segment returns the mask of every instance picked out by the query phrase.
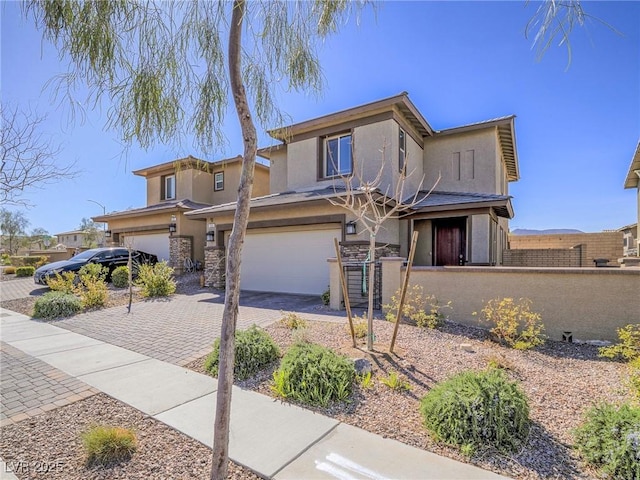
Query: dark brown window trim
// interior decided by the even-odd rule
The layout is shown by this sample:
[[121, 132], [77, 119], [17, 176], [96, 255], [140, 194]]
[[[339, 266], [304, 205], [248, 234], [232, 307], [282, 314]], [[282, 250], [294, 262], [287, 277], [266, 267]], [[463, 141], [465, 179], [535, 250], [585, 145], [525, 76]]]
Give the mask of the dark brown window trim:
[[331, 133], [324, 135], [318, 137], [318, 143], [317, 147], [318, 151], [317, 162], [317, 181], [334, 180], [341, 178], [346, 174], [329, 176], [325, 176], [325, 167], [324, 162], [326, 139], [340, 136], [351, 135], [351, 157], [352, 168], [348, 175], [352, 174], [355, 160], [354, 157], [354, 145], [355, 137], [353, 128], [347, 130], [335, 131]]
[[[224, 171], [216, 171], [218, 172], [214, 172], [213, 180], [214, 182], [214, 191], [223, 191], [224, 189], [225, 178]], [[222, 174], [222, 188], [216, 188], [216, 175], [219, 175], [217, 174]]]

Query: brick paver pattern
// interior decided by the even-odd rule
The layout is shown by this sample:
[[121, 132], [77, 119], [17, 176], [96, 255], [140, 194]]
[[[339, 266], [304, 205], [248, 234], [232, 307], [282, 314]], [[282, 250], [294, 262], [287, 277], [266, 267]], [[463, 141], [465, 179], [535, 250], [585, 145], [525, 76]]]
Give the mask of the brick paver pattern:
[[88, 397], [100, 392], [82, 382], [4, 342], [0, 342], [0, 382], [2, 386], [0, 394], [0, 425], [5, 426], [37, 415]]
[[4, 281], [0, 281], [0, 300], [12, 300], [20, 298], [25, 298], [31, 296], [41, 295], [48, 290], [48, 287], [35, 284], [32, 277], [26, 278], [18, 278]]

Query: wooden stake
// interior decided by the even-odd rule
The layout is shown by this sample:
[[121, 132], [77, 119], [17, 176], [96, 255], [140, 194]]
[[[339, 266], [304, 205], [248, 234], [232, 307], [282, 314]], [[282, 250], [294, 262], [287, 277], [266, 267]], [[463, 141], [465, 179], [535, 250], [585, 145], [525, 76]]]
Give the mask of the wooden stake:
[[344, 272], [341, 259], [341, 255], [339, 245], [337, 238], [334, 238], [334, 243], [336, 252], [336, 256], [339, 268], [340, 276], [340, 281], [342, 288], [343, 295], [349, 323], [350, 331], [352, 339], [352, 345], [355, 349], [356, 345], [355, 331], [352, 318], [352, 314], [349, 300], [348, 291], [344, 276]]
[[412, 239], [408, 262], [401, 290], [401, 294], [394, 330], [389, 349], [389, 353], [393, 353], [394, 348], [401, 317], [401, 313], [403, 309], [405, 298], [410, 276], [411, 269], [414, 257], [418, 236], [418, 231], [413, 231]]

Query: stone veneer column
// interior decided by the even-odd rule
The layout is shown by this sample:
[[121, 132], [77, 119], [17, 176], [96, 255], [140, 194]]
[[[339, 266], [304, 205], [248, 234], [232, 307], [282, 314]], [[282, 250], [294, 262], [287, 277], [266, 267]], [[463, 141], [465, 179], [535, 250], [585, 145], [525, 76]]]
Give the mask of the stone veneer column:
[[[369, 252], [369, 243], [366, 241], [355, 241], [353, 242], [341, 242], [341, 253], [343, 262], [362, 262], [366, 259]], [[400, 248], [398, 245], [380, 244], [376, 244], [375, 259], [378, 260], [382, 257], [395, 257], [400, 255]]]
[[225, 256], [226, 251], [224, 247], [214, 246], [207, 246], [205, 249], [205, 262], [204, 266], [205, 286], [221, 289], [225, 289], [225, 275], [226, 271]]
[[193, 240], [192, 236], [171, 236], [169, 243], [169, 255], [170, 253], [169, 265], [174, 268], [177, 274], [183, 273], [184, 269], [184, 263], [185, 259], [189, 258], [193, 259], [193, 254], [192, 250]]

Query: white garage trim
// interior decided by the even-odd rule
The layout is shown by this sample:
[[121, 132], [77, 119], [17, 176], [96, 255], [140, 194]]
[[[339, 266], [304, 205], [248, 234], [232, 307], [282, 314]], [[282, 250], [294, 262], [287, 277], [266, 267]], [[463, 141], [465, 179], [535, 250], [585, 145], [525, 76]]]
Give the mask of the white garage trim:
[[302, 227], [284, 227], [248, 230], [243, 247], [241, 269], [241, 288], [245, 290], [305, 294], [320, 294], [328, 289], [329, 281], [329, 267], [326, 259], [335, 257], [334, 238], [341, 239], [341, 227], [336, 224], [327, 224]]
[[170, 257], [169, 250], [169, 237], [168, 233], [160, 233], [158, 234], [148, 234], [126, 235], [123, 241], [123, 246], [129, 246], [130, 241], [133, 249], [139, 250], [156, 255], [159, 261], [164, 260], [168, 262]]

